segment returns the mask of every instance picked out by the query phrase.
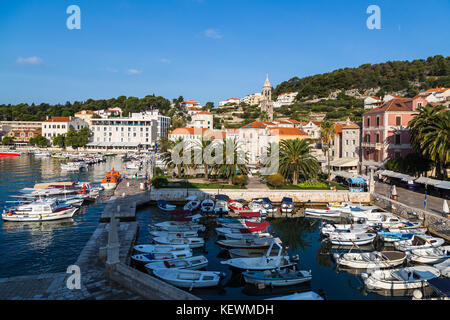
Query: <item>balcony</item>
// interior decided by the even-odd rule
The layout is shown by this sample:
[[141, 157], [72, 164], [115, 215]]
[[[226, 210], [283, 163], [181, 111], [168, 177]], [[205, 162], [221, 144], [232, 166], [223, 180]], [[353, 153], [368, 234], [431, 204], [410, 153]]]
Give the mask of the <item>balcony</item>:
[[382, 148], [382, 143], [374, 142], [362, 142], [361, 145], [363, 148], [373, 148], [377, 150], [381, 150]]

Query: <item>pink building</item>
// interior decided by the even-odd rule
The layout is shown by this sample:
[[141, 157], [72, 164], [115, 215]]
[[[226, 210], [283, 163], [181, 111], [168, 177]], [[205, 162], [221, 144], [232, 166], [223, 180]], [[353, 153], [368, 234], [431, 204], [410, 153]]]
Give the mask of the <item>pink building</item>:
[[404, 157], [412, 151], [409, 139], [409, 131], [407, 127], [410, 120], [415, 117], [417, 108], [429, 104], [422, 96], [417, 96], [413, 98], [398, 98], [390, 100], [379, 107], [373, 109], [363, 114], [363, 127], [361, 147], [362, 147], [362, 168], [379, 167], [386, 161], [398, 157]]

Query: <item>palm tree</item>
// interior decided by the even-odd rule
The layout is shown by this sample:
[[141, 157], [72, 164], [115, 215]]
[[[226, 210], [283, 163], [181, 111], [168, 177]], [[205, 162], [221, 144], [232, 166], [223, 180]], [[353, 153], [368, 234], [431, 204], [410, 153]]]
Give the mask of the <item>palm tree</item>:
[[413, 147], [417, 152], [423, 154], [422, 149], [420, 146], [420, 142], [422, 141], [424, 136], [426, 132], [426, 128], [433, 123], [435, 116], [445, 107], [441, 106], [433, 107], [429, 105], [424, 107], [420, 107], [416, 110], [420, 113], [414, 117], [408, 124], [410, 140]]
[[446, 167], [450, 161], [450, 111], [445, 112], [440, 112], [433, 117], [433, 121], [424, 128], [423, 129], [423, 136], [420, 142], [420, 146], [424, 154], [428, 155], [432, 161], [436, 163], [436, 168], [438, 172], [438, 178], [447, 177]]
[[241, 144], [234, 139], [226, 139], [221, 142], [222, 154], [222, 164], [215, 164], [215, 168], [220, 174], [228, 179], [229, 184], [232, 184], [233, 177], [237, 175], [239, 170], [240, 174], [248, 174], [247, 162], [248, 164], [248, 158], [246, 154], [242, 151]]
[[328, 171], [327, 169], [328, 177], [328, 185], [330, 185], [330, 154], [331, 144], [334, 140], [335, 134], [334, 124], [332, 122], [326, 121], [321, 123], [321, 138], [322, 146], [325, 150], [327, 154], [327, 159], [328, 165], [327, 164]]
[[170, 148], [173, 141], [169, 140], [169, 138], [165, 136], [162, 136], [158, 138], [158, 149], [162, 152], [167, 152]]
[[298, 185], [298, 178], [300, 174], [305, 177], [316, 177], [320, 169], [320, 165], [315, 157], [311, 155], [311, 145], [308, 140], [296, 139], [294, 140], [283, 140], [280, 142], [279, 161], [279, 169], [281, 174], [286, 178], [292, 176], [293, 184]]
[[[209, 139], [203, 139], [201, 140], [196, 140], [193, 146], [193, 151], [194, 151], [192, 155], [193, 163], [193, 167], [196, 168], [202, 164], [203, 164], [204, 170], [204, 179], [208, 181], [209, 175], [210, 165], [209, 161], [205, 161], [205, 154], [212, 148], [214, 143], [213, 140]], [[211, 154], [211, 156], [214, 156], [214, 150]]]
[[[185, 156], [187, 156], [191, 151], [190, 147], [187, 141], [180, 137], [175, 141], [170, 141], [168, 144], [168, 150], [162, 154], [162, 160], [166, 166], [168, 168], [172, 169], [177, 168], [177, 177], [180, 178], [181, 176], [181, 169], [186, 168], [192, 166], [192, 161], [189, 163], [185, 163], [184, 160]], [[183, 159], [180, 163], [174, 161], [173, 156], [173, 152], [177, 152], [176, 153], [180, 159]], [[173, 149], [177, 148], [177, 150]]]

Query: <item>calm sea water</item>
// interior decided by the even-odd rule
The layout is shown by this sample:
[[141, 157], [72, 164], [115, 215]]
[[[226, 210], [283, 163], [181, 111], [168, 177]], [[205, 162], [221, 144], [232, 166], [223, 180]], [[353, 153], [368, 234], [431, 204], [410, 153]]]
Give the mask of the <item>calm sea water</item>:
[[[7, 222], [0, 219], [0, 277], [6, 277], [38, 274], [52, 272], [65, 272], [68, 266], [75, 262], [79, 254], [97, 226], [103, 206], [101, 196], [96, 203], [83, 206], [77, 214], [71, 219], [41, 223], [31, 222], [27, 223]], [[23, 155], [15, 158], [0, 158], [0, 209], [13, 204], [6, 201], [15, 201], [11, 196], [18, 195], [20, 189], [27, 187], [33, 187], [34, 183], [39, 182], [65, 180], [100, 182], [104, 175], [105, 171], [114, 166], [120, 169], [121, 160], [108, 157], [107, 162], [91, 165], [88, 172], [72, 173], [61, 171], [60, 163], [64, 161], [52, 158], [41, 158], [30, 155]]]
[[[194, 254], [205, 255], [209, 262], [206, 270], [226, 272], [226, 277], [222, 282], [222, 287], [216, 288], [206, 288], [192, 289], [192, 293], [204, 299], [263, 299], [310, 290], [324, 290], [327, 299], [347, 299], [351, 300], [366, 299], [412, 299], [408, 297], [393, 297], [391, 292], [382, 292], [383, 296], [372, 292], [367, 292], [358, 272], [338, 269], [330, 253], [348, 251], [348, 249], [327, 246], [320, 237], [319, 226], [321, 220], [310, 218], [300, 218], [298, 219], [270, 219], [271, 225], [269, 232], [275, 232], [274, 236], [278, 236], [282, 240], [283, 244], [289, 247], [288, 251], [289, 255], [299, 255], [300, 259], [298, 264], [299, 270], [307, 270], [312, 272], [312, 280], [310, 285], [302, 285], [290, 287], [257, 289], [253, 286], [246, 286], [240, 273], [234, 272], [219, 262], [228, 258], [222, 250], [215, 242], [219, 239], [214, 231], [215, 223], [208, 225], [205, 234], [207, 241], [204, 249], [195, 249]], [[154, 207], [138, 210], [137, 220], [140, 226], [138, 242], [142, 244], [152, 243], [148, 225], [171, 219], [169, 215]], [[365, 250], [374, 250], [373, 246], [363, 246]]]
[[[300, 219], [282, 219], [272, 220], [270, 229], [288, 246], [290, 255], [298, 254], [300, 258], [298, 266], [303, 270], [311, 270], [313, 278], [310, 285], [260, 290], [245, 285], [240, 273], [234, 273], [226, 266], [219, 263], [227, 257], [215, 243], [218, 238], [214, 231], [215, 224], [208, 225], [205, 235], [207, 239], [204, 252], [202, 248], [195, 253], [205, 255], [209, 261], [208, 270], [225, 272], [227, 276], [222, 282], [223, 286], [219, 288], [195, 289], [191, 292], [205, 299], [263, 299], [312, 289], [316, 291], [322, 289], [328, 299], [405, 299], [405, 297], [391, 297], [391, 293], [383, 293], [387, 296], [367, 292], [359, 275], [354, 272], [337, 269], [329, 250], [321, 240], [318, 228], [320, 221], [316, 219], [302, 218]], [[5, 277], [38, 274], [50, 272], [65, 272], [68, 265], [73, 264], [98, 224], [99, 217], [104, 205], [102, 195], [96, 203], [84, 206], [73, 219], [56, 222], [36, 223], [23, 223], [3, 222], [0, 218], [0, 278]], [[35, 182], [63, 180], [74, 180], [100, 182], [105, 172], [113, 167], [119, 170], [123, 167], [121, 160], [108, 157], [107, 162], [90, 166], [88, 172], [66, 173], [60, 170], [61, 160], [50, 158], [39, 158], [27, 155], [16, 158], [0, 158], [0, 208], [10, 204], [6, 202], [14, 199], [9, 196], [18, 194], [20, 189], [33, 186]], [[148, 224], [168, 220], [169, 216], [153, 206], [138, 211], [137, 219], [140, 226], [138, 243], [150, 243]], [[331, 252], [335, 252], [340, 249], [333, 248]]]

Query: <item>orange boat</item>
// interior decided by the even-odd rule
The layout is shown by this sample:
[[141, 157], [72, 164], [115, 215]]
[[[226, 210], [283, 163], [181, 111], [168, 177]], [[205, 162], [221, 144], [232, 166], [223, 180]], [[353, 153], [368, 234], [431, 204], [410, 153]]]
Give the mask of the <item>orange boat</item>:
[[111, 190], [116, 188], [119, 181], [121, 177], [121, 174], [113, 169], [110, 171], [106, 172], [105, 177], [102, 181], [101, 184], [104, 188], [106, 190]]
[[106, 172], [106, 177], [116, 177], [114, 178], [119, 179], [121, 178], [121, 174], [117, 171], [114, 170], [114, 168], [111, 169], [113, 170]]

